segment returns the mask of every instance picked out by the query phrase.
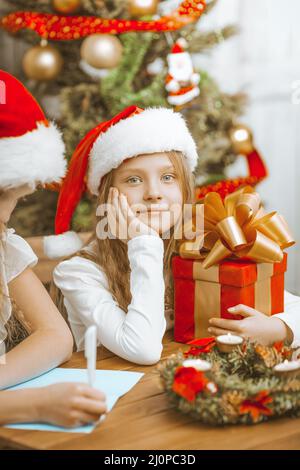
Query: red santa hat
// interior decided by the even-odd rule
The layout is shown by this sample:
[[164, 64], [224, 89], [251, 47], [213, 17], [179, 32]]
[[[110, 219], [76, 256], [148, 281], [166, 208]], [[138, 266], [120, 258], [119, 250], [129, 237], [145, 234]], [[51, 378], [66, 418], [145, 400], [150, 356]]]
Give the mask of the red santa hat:
[[69, 231], [72, 216], [86, 188], [94, 195], [98, 195], [99, 187], [103, 176], [121, 165], [124, 160], [143, 154], [148, 154], [175, 150], [182, 152], [187, 161], [188, 166], [191, 172], [195, 169], [198, 157], [195, 143], [181, 114], [175, 113], [172, 109], [162, 108], [148, 108], [144, 110], [135, 106], [130, 106], [109, 121], [103, 122], [90, 131], [82, 140], [75, 150], [70, 162], [68, 172], [60, 191], [55, 222], [55, 236], [46, 237], [44, 241], [44, 251], [48, 257], [53, 258], [70, 255], [79, 250], [82, 244], [78, 236], [73, 232]]
[[185, 52], [186, 48], [188, 47], [188, 43], [185, 38], [181, 37], [176, 40], [177, 41], [173, 44], [172, 49], [172, 53], [181, 53]]
[[65, 147], [60, 133], [55, 124], [47, 120], [42, 110], [35, 99], [19, 80], [5, 71], [0, 70], [0, 188], [4, 189], [28, 184], [32, 185], [59, 182], [66, 172], [66, 162], [64, 158]]

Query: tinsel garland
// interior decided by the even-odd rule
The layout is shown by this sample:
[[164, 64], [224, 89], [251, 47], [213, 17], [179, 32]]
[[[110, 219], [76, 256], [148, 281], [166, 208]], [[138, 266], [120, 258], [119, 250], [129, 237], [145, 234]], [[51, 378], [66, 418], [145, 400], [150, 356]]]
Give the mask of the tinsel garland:
[[264, 179], [263, 177], [251, 176], [247, 176], [249, 177], [244, 177], [233, 179], [218, 181], [218, 182], [200, 187], [196, 187], [196, 201], [202, 200], [209, 192], [215, 192], [219, 193], [223, 200], [228, 195], [232, 193], [238, 189], [249, 185], [251, 186], [255, 186], [259, 183]]
[[131, 32], [165, 32], [178, 30], [185, 26], [198, 20], [205, 10], [206, 0], [184, 0], [175, 11], [169, 15], [151, 21], [121, 19], [119, 18], [99, 18], [95, 16], [67, 16], [27, 11], [15, 12], [3, 17], [0, 21], [0, 26], [11, 32], [17, 32], [23, 29], [27, 29], [35, 31], [39, 36], [45, 39], [58, 40], [71, 40], [83, 38], [95, 33], [120, 34]]
[[[202, 423], [214, 425], [243, 424], [254, 424], [285, 416], [294, 417], [300, 416], [300, 374], [296, 377], [279, 377], [274, 374], [273, 367], [291, 356], [294, 350], [281, 344], [276, 344], [272, 347], [266, 347], [256, 343], [244, 342], [243, 347], [238, 347], [230, 353], [220, 353], [213, 338], [206, 341], [200, 340], [201, 346], [194, 345], [188, 352], [175, 354], [159, 365], [158, 370], [163, 388], [178, 410], [191, 415]], [[205, 373], [190, 367], [183, 367], [183, 360], [200, 358], [213, 364], [212, 369]]]

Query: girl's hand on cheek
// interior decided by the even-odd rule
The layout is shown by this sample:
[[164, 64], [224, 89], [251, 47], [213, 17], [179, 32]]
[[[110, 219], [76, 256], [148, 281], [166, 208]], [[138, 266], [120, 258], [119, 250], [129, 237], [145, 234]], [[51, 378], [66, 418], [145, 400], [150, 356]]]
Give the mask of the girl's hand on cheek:
[[114, 237], [118, 238], [126, 242], [131, 239], [143, 235], [150, 235], [159, 236], [159, 234], [153, 229], [139, 220], [133, 212], [128, 203], [127, 198], [124, 194], [120, 193], [117, 188], [112, 187], [109, 192], [108, 201], [109, 206], [108, 211], [108, 220], [109, 228]]
[[278, 341], [285, 341], [292, 342], [293, 336], [291, 331], [281, 319], [267, 316], [260, 312], [252, 308], [245, 305], [238, 305], [228, 309], [228, 313], [235, 315], [242, 315], [244, 320], [230, 320], [218, 318], [213, 318], [209, 321], [210, 325], [208, 332], [216, 336], [230, 333], [238, 335], [243, 337], [248, 338], [252, 341], [256, 341], [264, 345], [271, 345]]

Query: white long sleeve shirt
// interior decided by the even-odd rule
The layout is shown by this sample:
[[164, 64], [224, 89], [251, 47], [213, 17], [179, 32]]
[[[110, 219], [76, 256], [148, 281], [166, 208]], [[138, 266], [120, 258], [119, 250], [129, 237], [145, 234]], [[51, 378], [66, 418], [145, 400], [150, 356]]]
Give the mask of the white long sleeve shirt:
[[[165, 286], [163, 272], [163, 258], [164, 250], [163, 241], [158, 236], [144, 235], [132, 239], [128, 243], [128, 255], [131, 269], [130, 286], [132, 297], [127, 313], [120, 308], [110, 292], [105, 274], [99, 265], [90, 260], [77, 256], [58, 265], [54, 271], [54, 282], [61, 291], [64, 297], [64, 304], [68, 314], [69, 322], [73, 332], [78, 350], [82, 350], [84, 346], [84, 335], [87, 327], [93, 324], [97, 324], [98, 334], [98, 342], [117, 355], [127, 360], [140, 364], [152, 364], [159, 361], [163, 347], [162, 341], [165, 331], [173, 326], [172, 316], [173, 311], [164, 309]], [[285, 291], [285, 312], [276, 316], [280, 318], [289, 326], [293, 333], [295, 342], [300, 342], [300, 298]], [[93, 252], [93, 242], [86, 250]]]
[[140, 364], [152, 364], [159, 361], [163, 347], [162, 341], [166, 328], [166, 321], [164, 313], [164, 300], [165, 288], [163, 272], [163, 259], [164, 251], [163, 240], [159, 237], [148, 235], [143, 235], [128, 241], [128, 255], [131, 269], [130, 286], [132, 298], [127, 313], [121, 309], [113, 297], [108, 288], [107, 278], [99, 265], [82, 257], [76, 256], [59, 264], [54, 271], [54, 282], [61, 291], [64, 297], [64, 302], [68, 315], [69, 322], [73, 332], [78, 350], [82, 350], [84, 346], [84, 335], [87, 327], [93, 324], [97, 324], [98, 334], [98, 345], [102, 344], [117, 355], [127, 360]]
[[15, 233], [14, 229], [7, 229], [1, 237], [2, 241], [0, 248], [0, 276], [3, 282], [3, 286], [1, 286], [4, 301], [2, 306], [1, 304], [0, 327], [0, 364], [1, 362], [1, 357], [5, 352], [5, 339], [7, 335], [6, 329], [6, 325], [12, 313], [12, 308], [9, 293], [8, 284], [14, 279], [22, 273], [25, 269], [30, 268], [36, 265], [38, 260], [31, 248], [26, 241]]

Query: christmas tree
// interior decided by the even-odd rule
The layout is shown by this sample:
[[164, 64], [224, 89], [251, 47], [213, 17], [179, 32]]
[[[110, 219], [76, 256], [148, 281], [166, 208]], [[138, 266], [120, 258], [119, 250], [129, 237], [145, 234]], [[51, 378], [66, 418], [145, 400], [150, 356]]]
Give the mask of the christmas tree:
[[[200, 158], [195, 172], [197, 184], [225, 179], [226, 167], [234, 161], [237, 155], [233, 145], [230, 132], [241, 114], [245, 103], [245, 98], [242, 94], [230, 95], [222, 92], [212, 77], [204, 70], [193, 70], [190, 54], [205, 53], [236, 33], [236, 28], [231, 25], [217, 31], [201, 32], [201, 21], [191, 21], [171, 31], [132, 31], [121, 34], [92, 34], [93, 28], [99, 18], [109, 21], [116, 19], [123, 21], [123, 27], [133, 20], [148, 21], [170, 16], [183, 2], [176, 0], [9, 0], [1, 24], [8, 34], [15, 34], [31, 45], [23, 60], [23, 74], [19, 77], [31, 90], [40, 102], [49, 96], [57, 102], [58, 117], [57, 121], [63, 132], [69, 158], [81, 138], [98, 123], [111, 117], [125, 107], [132, 104], [142, 107], [151, 106], [166, 106], [182, 112], [198, 145]], [[33, 226], [36, 234], [52, 233], [56, 199], [56, 193], [44, 191], [37, 193], [22, 204], [16, 212], [12, 222], [23, 236], [31, 235]], [[43, 14], [49, 14], [54, 21], [61, 15], [68, 19], [77, 17], [79, 24], [83, 17], [93, 17], [90, 30], [78, 27], [79, 32], [68, 38], [68, 21], [64, 20], [60, 30], [67, 40], [58, 40], [57, 29], [47, 33], [46, 42], [42, 24]], [[73, 221], [73, 229], [78, 230], [90, 230], [93, 211], [93, 201], [87, 195], [78, 208]], [[185, 76], [182, 83], [176, 79], [176, 66], [180, 73], [179, 57], [184, 58], [183, 70], [191, 72], [188, 84]], [[208, 14], [216, 4], [215, 0], [206, 3], [204, 14]], [[43, 62], [46, 52], [50, 58], [46, 67]], [[29, 17], [29, 12], [39, 13], [41, 17]], [[17, 12], [26, 12], [27, 16], [12, 16]]]

